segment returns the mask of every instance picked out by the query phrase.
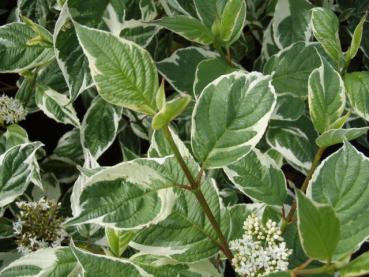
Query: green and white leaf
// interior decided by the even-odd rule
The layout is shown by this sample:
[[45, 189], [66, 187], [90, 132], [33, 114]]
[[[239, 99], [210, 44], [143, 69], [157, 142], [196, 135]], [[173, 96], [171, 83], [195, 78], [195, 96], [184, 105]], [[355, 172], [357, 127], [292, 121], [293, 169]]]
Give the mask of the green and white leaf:
[[35, 170], [35, 157], [36, 151], [43, 145], [39, 142], [35, 142], [33, 143], [27, 143], [14, 146], [0, 156], [0, 207], [3, 207], [12, 202], [19, 196], [23, 194], [28, 186]]
[[339, 273], [340, 271], [340, 276], [345, 277], [366, 276], [369, 272], [369, 252], [366, 252], [353, 260], [349, 263], [341, 268], [340, 267]]
[[338, 259], [357, 250], [364, 241], [368, 239], [369, 235], [369, 224], [367, 215], [369, 211], [367, 200], [369, 196], [369, 189], [368, 185], [369, 179], [369, 159], [365, 157], [350, 144], [346, 142], [342, 148], [327, 158], [316, 170], [309, 184], [308, 191], [308, 195], [316, 202], [329, 205], [334, 209], [341, 224], [341, 234], [337, 249], [333, 258]]
[[145, 48], [149, 45], [155, 36], [159, 31], [160, 28], [159, 28], [155, 26], [148, 25], [139, 21], [129, 21], [124, 24], [123, 27], [122, 31], [120, 33], [120, 37], [122, 37], [131, 41], [132, 41]]
[[275, 205], [282, 206], [286, 200], [287, 194], [286, 181], [283, 172], [268, 155], [262, 153], [257, 149], [255, 148], [244, 157], [236, 162], [224, 168], [226, 175], [239, 190], [251, 198], [269, 205]]
[[303, 193], [297, 190], [297, 214], [298, 222], [297, 222], [300, 239], [302, 246], [306, 254], [311, 258], [328, 262], [330, 261], [336, 249], [340, 236], [340, 223], [333, 208], [328, 205], [323, 205], [315, 203], [304, 195]]
[[332, 128], [332, 124], [338, 120], [344, 111], [346, 102], [345, 89], [344, 84], [339, 72], [337, 72], [322, 56], [322, 65], [310, 74], [308, 82], [308, 99], [310, 114], [310, 116], [316, 130], [320, 133], [322, 133]]
[[28, 42], [38, 35], [34, 32], [31, 27], [23, 23], [11, 23], [0, 27], [0, 73], [18, 73], [49, 62], [54, 57], [54, 52], [52, 48], [45, 47], [45, 45], [29, 45]]
[[53, 38], [56, 59], [69, 88], [69, 98], [73, 101], [86, 89], [92, 85], [92, 81], [88, 66], [88, 62], [79, 43], [75, 29], [71, 21], [67, 4], [65, 4], [62, 9], [56, 23]]
[[227, 75], [223, 75], [211, 83], [205, 88], [197, 102], [194, 109], [192, 119], [191, 143], [195, 155], [205, 168], [215, 168], [225, 166], [240, 159], [253, 149], [262, 137], [265, 131], [275, 106], [276, 102], [276, 97], [273, 86], [271, 84], [271, 78], [256, 72], [249, 73], [247, 74], [239, 71]]
[[140, 253], [133, 255], [130, 259], [134, 264], [139, 266], [152, 276], [172, 276], [195, 277], [199, 277], [203, 276], [210, 277], [219, 277], [221, 276], [214, 266], [211, 262], [206, 260], [194, 263], [188, 264], [180, 264], [168, 258], [164, 257], [144, 254]]
[[13, 237], [15, 236], [13, 226], [13, 221], [5, 217], [0, 217], [0, 239], [4, 239]]
[[225, 46], [229, 46], [239, 39], [242, 33], [243, 29], [246, 19], [246, 5], [245, 1], [241, 0], [229, 0], [224, 7], [222, 14], [220, 18], [219, 29], [219, 38]]
[[91, 73], [93, 79], [100, 95], [103, 99], [110, 103], [148, 114], [154, 114], [156, 110], [155, 98], [158, 87], [158, 79], [156, 67], [149, 53], [144, 49], [132, 42], [115, 36], [110, 33], [86, 27], [75, 23], [77, 34], [84, 52], [88, 59]]
[[307, 134], [300, 129], [295, 127], [283, 127], [277, 126], [274, 128], [270, 128], [268, 131], [266, 136], [268, 144], [275, 150], [280, 153], [289, 164], [298, 170], [306, 173], [310, 169], [313, 158], [315, 154], [316, 148], [311, 142]]
[[63, 277], [61, 276], [76, 277], [80, 275], [80, 268], [72, 252], [69, 247], [60, 247], [58, 248], [44, 248], [26, 255], [11, 263], [0, 272], [1, 277], [15, 277], [19, 276], [30, 277]]
[[365, 71], [361, 71], [363, 72], [359, 72], [345, 73], [344, 80], [346, 91], [349, 101], [354, 113], [355, 113], [367, 121], [369, 121], [369, 92], [368, 94], [369, 88], [369, 72]]
[[224, 59], [219, 57], [215, 58], [211, 58], [200, 61], [197, 66], [195, 75], [195, 79], [193, 83], [193, 90], [195, 97], [199, 97], [204, 88], [210, 83], [222, 75], [225, 75], [233, 72], [238, 69], [229, 65]]
[[276, 5], [274, 13], [273, 22], [273, 37], [276, 44], [280, 49], [284, 49], [294, 43], [300, 41], [309, 42], [311, 37], [310, 20], [310, 10], [312, 6], [309, 1], [303, 0], [279, 0]]
[[347, 51], [346, 50], [345, 57], [346, 63], [350, 62], [356, 55], [360, 47], [363, 33], [363, 29], [365, 21], [367, 16], [365, 15], [364, 15], [359, 22], [356, 27], [353, 34], [352, 33], [352, 38], [350, 46]]
[[312, 9], [311, 21], [312, 25], [312, 29], [315, 37], [320, 43], [326, 52], [333, 60], [336, 64], [337, 68], [339, 70], [343, 59], [343, 55], [341, 47], [341, 43], [339, 37], [339, 22], [337, 17], [334, 12], [329, 9], [320, 7], [316, 7]]
[[176, 15], [178, 16], [165, 17], [152, 22], [155, 24], [164, 27], [169, 30], [187, 39], [204, 45], [208, 45], [212, 43], [214, 39], [214, 36], [209, 28], [197, 19], [192, 17], [181, 15]]
[[272, 75], [273, 79], [272, 83], [278, 94], [288, 93], [298, 97], [307, 97], [308, 93], [308, 79], [310, 74], [313, 70], [321, 65], [320, 57], [314, 45], [315, 44], [307, 44], [303, 42], [298, 42], [281, 51], [270, 59], [264, 68], [264, 73]]
[[193, 87], [195, 82], [195, 73], [198, 66], [201, 62], [207, 59], [212, 58], [216, 58], [218, 55], [214, 52], [209, 51], [198, 47], [186, 47], [188, 48], [183, 48], [176, 51], [169, 57], [157, 63], [157, 67], [160, 73], [171, 85], [175, 89], [180, 92], [185, 92], [188, 94], [192, 95], [193, 91]]
[[295, 95], [288, 93], [284, 93], [282, 94], [278, 94], [277, 97], [277, 103], [271, 119], [276, 120], [294, 121], [297, 120], [304, 114], [305, 110], [305, 103], [304, 99], [300, 97], [296, 97]]
[[368, 132], [369, 128], [369, 127], [364, 127], [360, 128], [340, 129], [335, 129], [329, 130], [320, 135], [316, 140], [316, 143], [319, 147], [324, 148], [337, 144], [342, 143], [345, 141], [350, 141], [360, 137], [364, 135]]
[[[176, 196], [173, 190], [177, 183], [170, 182], [162, 176], [159, 170], [148, 165], [140, 163], [141, 159], [131, 162], [125, 162], [105, 169], [94, 175], [85, 183], [82, 186], [78, 201], [77, 215], [69, 221], [68, 225], [76, 225], [86, 223], [94, 223], [102, 226], [126, 230], [132, 230], [141, 229], [164, 220], [170, 214], [173, 207]], [[164, 163], [166, 159], [159, 159], [157, 163]]]
[[76, 128], [75, 128], [70, 131], [66, 132], [59, 140], [57, 144], [57, 145], [53, 151], [53, 155], [58, 156], [56, 157], [68, 158], [74, 161], [76, 165], [77, 164], [82, 164], [83, 162], [83, 149], [81, 144], [80, 133], [80, 129]]
[[148, 274], [140, 268], [136, 266], [130, 261], [126, 259], [122, 259], [106, 256], [94, 254], [78, 248], [71, 246], [72, 250], [75, 256], [82, 268], [84, 277], [85, 276], [103, 277], [110, 276], [121, 276], [144, 277], [148, 277], [153, 276]]
[[36, 88], [36, 93], [35, 97], [36, 105], [43, 111], [45, 115], [59, 123], [70, 124], [76, 127], [80, 126], [79, 120], [76, 112], [72, 104], [69, 99], [65, 95], [58, 92], [48, 87], [39, 84]]
[[88, 150], [95, 159], [98, 159], [111, 145], [115, 139], [117, 134], [119, 121], [121, 117], [121, 108], [114, 106], [98, 96], [97, 96], [91, 104], [89, 108], [86, 113], [80, 129], [81, 135], [81, 144], [84, 150]]

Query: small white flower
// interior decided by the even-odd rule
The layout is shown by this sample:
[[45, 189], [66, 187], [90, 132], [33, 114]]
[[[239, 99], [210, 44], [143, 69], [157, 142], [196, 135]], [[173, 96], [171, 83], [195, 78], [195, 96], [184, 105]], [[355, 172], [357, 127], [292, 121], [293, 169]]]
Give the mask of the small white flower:
[[292, 251], [286, 248], [286, 244], [276, 223], [270, 220], [264, 226], [256, 215], [250, 214], [244, 223], [244, 229], [245, 233], [241, 239], [230, 242], [230, 247], [234, 253], [234, 258], [232, 262], [235, 267], [236, 272], [242, 275], [255, 276], [262, 276], [272, 272], [283, 271], [288, 270], [288, 257], [291, 255]]
[[11, 124], [16, 123], [24, 119], [25, 119], [26, 113], [26, 112], [23, 106], [19, 100], [9, 97], [5, 95], [1, 95], [3, 96], [0, 96], [0, 124]]
[[17, 222], [13, 222], [13, 229], [15, 234], [17, 235], [21, 234], [23, 226], [21, 221], [15, 221]]

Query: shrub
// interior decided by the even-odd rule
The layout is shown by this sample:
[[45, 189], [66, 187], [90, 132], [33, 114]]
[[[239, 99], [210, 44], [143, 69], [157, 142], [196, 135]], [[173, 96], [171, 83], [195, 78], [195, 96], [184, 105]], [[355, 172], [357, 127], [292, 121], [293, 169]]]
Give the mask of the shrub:
[[[0, 97], [0, 202], [1, 276], [284, 276], [327, 275], [356, 276], [369, 274], [369, 255], [367, 243], [369, 236], [369, 144], [366, 137], [369, 119], [368, 24], [365, 18], [368, 1], [294, 0], [158, 0], [56, 0], [38, 1], [18, 0], [17, 7], [11, 7], [11, 1], [0, 4], [1, 12], [9, 19], [0, 28], [0, 66], [2, 93]], [[40, 136], [36, 127], [44, 124], [45, 135]], [[61, 132], [56, 143], [52, 139]]]

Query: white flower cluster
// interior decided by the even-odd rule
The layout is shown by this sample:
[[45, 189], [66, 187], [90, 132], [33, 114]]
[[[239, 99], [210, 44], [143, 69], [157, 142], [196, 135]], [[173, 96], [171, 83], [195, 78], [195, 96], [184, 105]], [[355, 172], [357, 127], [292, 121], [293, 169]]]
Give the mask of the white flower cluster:
[[13, 223], [13, 230], [17, 237], [18, 251], [23, 254], [27, 254], [30, 252], [43, 248], [60, 246], [67, 236], [67, 234], [61, 225], [64, 220], [59, 214], [60, 208], [60, 203], [56, 203], [52, 201], [42, 198], [37, 202], [27, 202], [21, 201], [16, 203], [20, 211], [17, 221]]
[[245, 232], [242, 238], [234, 241], [230, 241], [230, 247], [234, 254], [233, 264], [237, 273], [243, 276], [246, 275], [251, 277], [256, 276], [263, 276], [273, 272], [284, 271], [288, 269], [288, 257], [292, 254], [292, 250], [286, 249], [286, 244], [276, 223], [270, 220], [264, 225], [262, 224], [260, 220], [255, 214], [252, 214], [245, 220], [243, 228]]
[[25, 119], [26, 113], [26, 111], [21, 103], [16, 99], [9, 97], [5, 95], [1, 95], [3, 96], [0, 96], [0, 125], [4, 125], [13, 124]]

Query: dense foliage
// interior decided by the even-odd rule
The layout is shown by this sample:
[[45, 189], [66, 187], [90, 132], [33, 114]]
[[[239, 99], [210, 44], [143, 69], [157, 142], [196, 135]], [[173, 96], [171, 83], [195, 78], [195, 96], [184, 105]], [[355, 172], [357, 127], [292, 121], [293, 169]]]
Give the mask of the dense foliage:
[[[0, 2], [0, 13], [7, 21], [0, 28], [0, 123], [0, 275], [4, 277], [17, 276], [311, 276], [356, 276], [369, 274], [369, 143], [366, 136], [369, 129], [369, 25], [366, 12], [369, 6], [368, 0], [32, 0], [4, 1]], [[45, 126], [42, 137], [37, 132], [39, 126]]]

